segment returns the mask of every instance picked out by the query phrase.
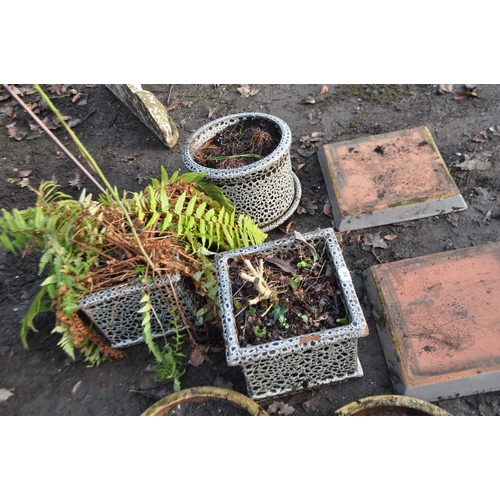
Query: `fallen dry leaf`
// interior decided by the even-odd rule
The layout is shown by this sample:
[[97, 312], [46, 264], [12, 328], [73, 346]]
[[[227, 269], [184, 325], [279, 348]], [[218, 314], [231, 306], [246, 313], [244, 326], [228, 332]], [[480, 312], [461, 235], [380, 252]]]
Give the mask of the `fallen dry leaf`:
[[209, 360], [207, 353], [208, 353], [210, 347], [206, 345], [201, 345], [197, 344], [193, 349], [189, 358], [188, 363], [189, 364], [196, 367], [201, 366], [205, 360]]
[[493, 126], [488, 129], [494, 136], [500, 136], [500, 125], [495, 126], [497, 127]]
[[80, 381], [76, 383], [71, 392], [73, 396], [74, 395], [75, 395], [82, 385], [83, 383], [83, 381]]
[[293, 221], [291, 221], [287, 223], [289, 224], [282, 224], [279, 228], [283, 233], [288, 234], [290, 233], [291, 227], [293, 223]]
[[42, 135], [42, 131], [40, 130], [36, 130], [31, 132], [26, 136], [26, 140], [32, 140], [41, 136]]
[[489, 138], [485, 131], [478, 131], [471, 137], [472, 141], [477, 142], [483, 143], [489, 141]]
[[21, 91], [15, 86], [14, 85], [10, 85], [9, 87], [12, 92], [19, 96], [23, 97], [23, 95]]
[[299, 170], [301, 170], [305, 165], [305, 163], [300, 163], [302, 164], [297, 165], [296, 169]]
[[72, 102], [74, 103], [78, 101], [83, 95], [83, 94], [79, 92], [80, 93], [78, 93], [72, 98]]
[[458, 165], [456, 166], [462, 170], [488, 170], [491, 166], [492, 165], [489, 161], [485, 161], [478, 159], [471, 159], [465, 161]]
[[13, 138], [19, 141], [26, 137], [27, 133], [27, 132], [17, 128], [14, 123], [9, 125], [7, 125], [8, 132], [8, 136], [9, 138]]
[[451, 93], [453, 90], [453, 85], [451, 84], [441, 84], [440, 83], [439, 88], [442, 92]]
[[4, 388], [1, 388], [0, 391], [0, 402], [2, 402], [7, 401], [10, 397], [14, 395], [15, 394], [11, 391]]
[[288, 261], [278, 258], [267, 258], [266, 261], [267, 262], [275, 265], [285, 272], [291, 274], [295, 274], [297, 273], [297, 269]]
[[242, 84], [241, 86], [237, 88], [238, 92], [240, 93], [241, 97], [246, 98], [253, 96], [255, 96], [260, 90], [260, 88], [256, 88], [250, 89], [249, 85], [247, 84]]
[[31, 184], [29, 184], [29, 179], [27, 176], [26, 178], [22, 178], [20, 182], [19, 181], [19, 186], [22, 187], [27, 187]]
[[323, 95], [327, 93], [328, 92], [328, 88], [327, 86], [323, 84], [321, 87], [321, 89], [319, 95]]
[[315, 203], [311, 201], [306, 198], [302, 197], [298, 206], [296, 212], [300, 214], [308, 212], [310, 215], [314, 215], [316, 209], [317, 211], [318, 207]]
[[81, 123], [81, 119], [77, 118], [73, 119], [70, 119], [67, 123], [67, 124], [70, 128], [74, 128], [75, 127]]
[[301, 103], [306, 104], [314, 104], [316, 103], [316, 99], [314, 95], [310, 94], [309, 95], [309, 96], [301, 101]]
[[0, 107], [0, 114], [6, 115], [6, 116], [10, 118], [13, 114], [14, 112], [13, 107], [5, 105], [5, 106]]
[[54, 123], [53, 120], [49, 120], [48, 117], [46, 117], [42, 119], [42, 121], [49, 130], [54, 130], [58, 128], [59, 128], [60, 125], [58, 120], [56, 120], [57, 122], [57, 124]]
[[209, 107], [208, 117], [206, 118], [210, 119], [212, 118], [217, 110], [217, 108], [211, 108]]
[[393, 234], [387, 234], [389, 235], [385, 235], [384, 238], [386, 240], [391, 241], [397, 238], [397, 236]]
[[19, 172], [19, 178], [23, 178], [31, 176], [32, 170], [23, 170]]
[[456, 93], [455, 100], [462, 100], [468, 98], [474, 97], [478, 98], [481, 96], [474, 91], [462, 91]]
[[170, 111], [174, 109], [179, 105], [180, 101], [180, 100], [177, 96], [173, 96], [170, 100], [170, 101], [165, 107], [166, 111]]
[[386, 242], [381, 238], [379, 233], [368, 233], [363, 236], [363, 245], [369, 247], [387, 249], [388, 247]]
[[302, 142], [301, 148], [308, 148], [314, 146], [317, 142], [321, 141], [323, 134], [320, 132], [314, 132], [309, 135], [303, 136], [300, 138], [301, 144]]
[[329, 217], [333, 217], [332, 211], [332, 207], [330, 202], [326, 202], [324, 205], [323, 209], [323, 213]]
[[287, 416], [292, 414], [296, 411], [295, 410], [292, 406], [280, 401], [278, 401], [273, 403], [268, 407], [267, 411], [270, 415], [275, 414]]
[[321, 402], [321, 396], [317, 395], [305, 402], [303, 404], [304, 407], [313, 411], [317, 411]]
[[75, 172], [73, 176], [68, 182], [68, 184], [72, 187], [76, 187], [79, 191], [81, 188], [81, 176], [79, 172]]
[[318, 123], [321, 121], [321, 117], [322, 115], [320, 110], [318, 109], [313, 109], [308, 115], [309, 119], [309, 123], [313, 125]]
[[451, 223], [455, 228], [458, 227], [458, 214], [454, 213], [450, 213], [446, 215], [446, 217], [447, 221]]

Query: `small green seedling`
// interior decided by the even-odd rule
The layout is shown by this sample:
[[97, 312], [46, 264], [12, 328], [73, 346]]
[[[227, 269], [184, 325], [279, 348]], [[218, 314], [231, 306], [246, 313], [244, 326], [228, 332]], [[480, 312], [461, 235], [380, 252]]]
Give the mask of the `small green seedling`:
[[222, 161], [226, 159], [233, 158], [238, 158], [242, 157], [247, 158], [253, 158], [262, 159], [262, 156], [258, 154], [249, 153], [247, 154], [241, 154], [222, 156], [217, 156], [209, 158], [210, 161]]
[[312, 267], [311, 258], [312, 257], [307, 256], [305, 257], [302, 258], [302, 259], [297, 265], [298, 268], [308, 268]]
[[341, 325], [348, 325], [349, 323], [349, 322], [348, 318], [342, 318], [335, 320]]
[[309, 318], [308, 317], [306, 314], [303, 314], [297, 313], [298, 317], [305, 323], [308, 323]]
[[274, 307], [273, 311], [273, 315], [274, 319], [278, 321], [282, 327], [287, 328], [290, 326], [286, 320], [286, 316], [284, 315], [289, 311], [287, 310], [289, 309], [280, 307], [279, 304], [275, 304]]
[[253, 332], [257, 337], [261, 338], [265, 336], [267, 332], [267, 328], [265, 327], [254, 326], [253, 331]]
[[289, 282], [292, 287], [292, 288], [296, 288], [298, 285], [304, 278], [303, 276], [297, 276], [293, 278], [289, 278]]
[[249, 307], [247, 311], [247, 314], [250, 316], [254, 316], [256, 313], [256, 309], [253, 307]]

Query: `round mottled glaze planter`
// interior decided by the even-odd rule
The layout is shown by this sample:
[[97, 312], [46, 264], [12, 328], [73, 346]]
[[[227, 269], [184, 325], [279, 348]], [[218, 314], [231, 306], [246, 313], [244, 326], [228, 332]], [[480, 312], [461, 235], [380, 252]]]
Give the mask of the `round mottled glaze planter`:
[[[183, 164], [190, 171], [206, 173], [205, 180], [217, 185], [230, 200], [235, 204], [237, 213], [250, 216], [263, 231], [269, 231], [276, 228], [288, 220], [295, 211], [299, 203], [301, 195], [301, 188], [299, 180], [292, 170], [290, 155], [292, 137], [290, 129], [284, 121], [274, 116], [261, 113], [242, 113], [231, 115], [212, 121], [194, 132], [188, 140], [182, 151]], [[281, 137], [278, 145], [272, 153], [261, 159], [250, 164], [233, 169], [223, 170], [208, 168], [198, 164], [194, 159], [198, 150], [209, 140], [232, 125], [256, 118], [270, 121], [270, 127], [274, 127]]]

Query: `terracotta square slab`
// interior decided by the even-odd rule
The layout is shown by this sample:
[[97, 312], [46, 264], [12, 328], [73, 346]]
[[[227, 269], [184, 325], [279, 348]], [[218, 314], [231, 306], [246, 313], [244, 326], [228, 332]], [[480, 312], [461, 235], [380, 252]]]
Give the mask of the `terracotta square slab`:
[[336, 227], [340, 231], [359, 229], [426, 217], [443, 213], [465, 210], [467, 206], [448, 170], [427, 127], [419, 127], [412, 129], [394, 132], [325, 145], [318, 151], [318, 157], [326, 183]]
[[365, 272], [365, 281], [377, 328], [396, 393], [430, 401], [500, 390], [500, 241], [480, 247], [462, 249], [380, 265], [373, 266]]

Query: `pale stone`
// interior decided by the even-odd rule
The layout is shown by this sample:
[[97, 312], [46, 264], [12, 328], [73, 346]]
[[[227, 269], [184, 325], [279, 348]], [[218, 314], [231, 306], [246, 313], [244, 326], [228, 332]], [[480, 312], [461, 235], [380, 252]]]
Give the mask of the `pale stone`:
[[151, 92], [143, 90], [141, 84], [106, 84], [107, 88], [135, 114], [168, 148], [172, 149], [177, 143], [179, 136], [178, 130], [174, 122], [168, 114], [165, 108], [161, 103]]

